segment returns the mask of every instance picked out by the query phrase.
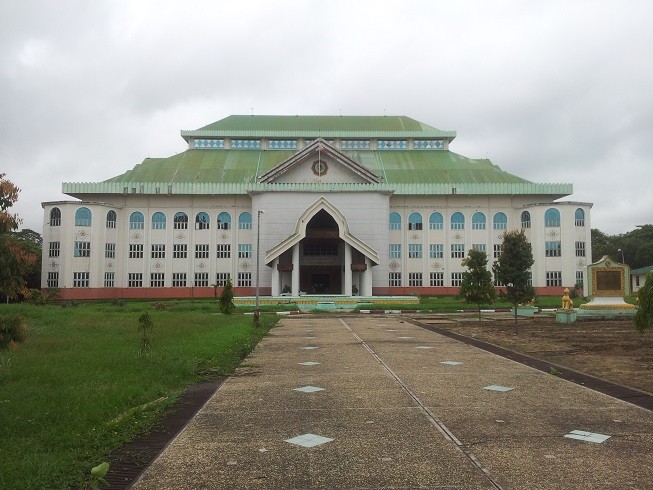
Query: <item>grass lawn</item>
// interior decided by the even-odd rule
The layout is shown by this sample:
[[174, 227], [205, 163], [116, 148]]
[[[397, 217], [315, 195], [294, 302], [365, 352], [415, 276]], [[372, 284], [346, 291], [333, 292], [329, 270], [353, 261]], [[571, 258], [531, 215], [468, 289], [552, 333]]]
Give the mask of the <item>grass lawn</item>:
[[[146, 302], [130, 302], [120, 308], [108, 303], [92, 303], [74, 307], [20, 305], [0, 305], [0, 315], [23, 315], [28, 326], [27, 340], [16, 349], [0, 352], [0, 455], [0, 488], [58, 488], [81, 487], [88, 483], [90, 468], [102, 462], [108, 453], [149, 428], [166, 405], [172, 402], [185, 388], [202, 377], [230, 374], [279, 317], [268, 315], [261, 315], [262, 329], [253, 329], [251, 316], [239, 314], [228, 316], [219, 315], [216, 301], [165, 302], [166, 308], [159, 311]], [[151, 348], [146, 356], [139, 353], [141, 345], [138, 318], [147, 310], [155, 326], [151, 332]]]

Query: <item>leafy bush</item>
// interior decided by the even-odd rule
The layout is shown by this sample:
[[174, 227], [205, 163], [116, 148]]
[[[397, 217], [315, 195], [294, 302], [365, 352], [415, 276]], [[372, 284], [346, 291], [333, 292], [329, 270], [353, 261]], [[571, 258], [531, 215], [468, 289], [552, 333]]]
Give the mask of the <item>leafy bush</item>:
[[7, 349], [24, 341], [26, 337], [27, 327], [22, 316], [0, 316], [0, 349]]
[[233, 298], [234, 296], [232, 283], [229, 278], [221, 293], [219, 300], [219, 305], [220, 311], [224, 314], [232, 314], [235, 310], [235, 306], [233, 302]]
[[151, 305], [155, 310], [160, 311], [166, 310], [170, 305], [168, 303], [162, 302], [158, 301], [160, 302], [155, 302], [151, 303]]
[[72, 300], [67, 300], [60, 303], [60, 306], [63, 308], [74, 307], [78, 307], [79, 305], [79, 301], [74, 299], [70, 299]]
[[126, 301], [124, 299], [118, 298], [114, 298], [111, 302], [112, 305], [116, 307], [123, 307], [126, 305]]

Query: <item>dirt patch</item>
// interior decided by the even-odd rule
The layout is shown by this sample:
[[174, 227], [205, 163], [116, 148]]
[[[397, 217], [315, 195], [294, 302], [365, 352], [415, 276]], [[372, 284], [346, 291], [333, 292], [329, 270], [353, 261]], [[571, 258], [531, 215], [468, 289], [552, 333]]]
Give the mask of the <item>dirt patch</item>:
[[455, 323], [441, 323], [442, 318], [428, 318], [420, 316], [418, 322], [435, 325], [438, 319], [437, 327], [503, 347], [507, 349], [607, 380], [618, 384], [653, 393], [653, 330], [642, 335], [635, 331], [632, 320], [599, 320], [576, 322], [572, 324], [556, 324], [553, 318], [544, 317], [524, 318], [519, 319], [520, 334], [515, 335], [514, 320], [489, 318], [479, 322], [477, 318], [457, 318]]

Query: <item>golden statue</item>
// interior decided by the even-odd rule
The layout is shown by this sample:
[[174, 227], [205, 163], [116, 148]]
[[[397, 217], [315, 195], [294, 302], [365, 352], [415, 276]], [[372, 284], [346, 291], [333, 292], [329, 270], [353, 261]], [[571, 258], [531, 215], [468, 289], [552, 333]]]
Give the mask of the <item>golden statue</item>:
[[562, 298], [562, 309], [573, 309], [573, 300], [570, 298], [569, 293], [570, 292], [568, 288], [564, 288], [564, 294]]

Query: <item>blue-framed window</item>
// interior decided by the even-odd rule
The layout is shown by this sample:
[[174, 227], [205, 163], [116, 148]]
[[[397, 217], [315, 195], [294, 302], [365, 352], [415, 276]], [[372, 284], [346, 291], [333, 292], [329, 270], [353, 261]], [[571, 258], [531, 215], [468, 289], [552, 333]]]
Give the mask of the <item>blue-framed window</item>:
[[472, 229], [481, 230], [487, 229], [486, 228], [486, 218], [485, 214], [480, 212], [476, 212], [472, 217]]
[[579, 208], [577, 208], [575, 212], [575, 226], [580, 227], [586, 226], [585, 225], [585, 214], [583, 209]]
[[115, 211], [111, 210], [107, 212], [106, 219], [106, 228], [108, 228], [115, 229], [117, 224], [117, 215]]
[[187, 229], [188, 227], [188, 216], [186, 213], [182, 212], [178, 212], [174, 215], [173, 220], [173, 225], [174, 229]]
[[452, 214], [451, 219], [451, 229], [464, 229], [465, 225], [465, 219], [463, 214], [459, 212], [456, 212]]
[[153, 214], [152, 219], [152, 229], [166, 229], [166, 217], [164, 213], [160, 212], [157, 212]]
[[502, 230], [507, 229], [508, 220], [506, 214], [502, 212], [497, 212], [493, 217], [493, 229], [498, 230]]
[[398, 213], [394, 212], [391, 212], [389, 216], [389, 229], [392, 230], [400, 230], [401, 228], [401, 217]]
[[531, 216], [529, 212], [524, 210], [521, 214], [521, 227], [525, 229], [527, 228], [531, 228]]
[[209, 229], [210, 225], [210, 219], [209, 215], [205, 212], [200, 212], [196, 214], [195, 225], [195, 229], [198, 230], [202, 230]]
[[443, 228], [443, 222], [444, 224], [443, 216], [441, 213], [437, 212], [433, 212], [429, 217], [429, 229], [438, 230], [444, 229]]
[[50, 214], [50, 226], [60, 226], [61, 224], [61, 212], [59, 208], [55, 207], [51, 209]]
[[554, 208], [549, 208], [545, 213], [545, 227], [560, 227], [560, 211]]
[[218, 214], [217, 221], [217, 229], [220, 229], [227, 230], [231, 229], [231, 215], [227, 212], [222, 212]]
[[76, 210], [75, 215], [75, 226], [91, 226], [92, 222], [92, 213], [87, 207], [81, 207]]
[[252, 217], [251, 213], [248, 212], [244, 212], [239, 215], [238, 222], [239, 229], [252, 229]]
[[409, 223], [408, 229], [411, 230], [422, 230], [423, 226], [422, 218], [421, 214], [417, 212], [414, 212], [409, 215], [408, 223]]
[[137, 211], [132, 213], [131, 212], [129, 225], [130, 229], [144, 229], [144, 217], [143, 213]]

